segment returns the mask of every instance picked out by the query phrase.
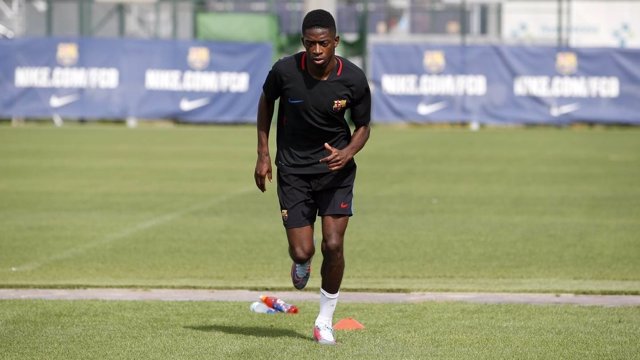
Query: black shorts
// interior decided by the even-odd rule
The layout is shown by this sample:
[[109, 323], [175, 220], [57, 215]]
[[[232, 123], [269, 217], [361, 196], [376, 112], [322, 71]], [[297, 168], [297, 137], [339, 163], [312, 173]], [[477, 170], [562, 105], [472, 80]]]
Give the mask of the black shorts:
[[353, 190], [356, 173], [356, 165], [334, 172], [315, 174], [293, 174], [278, 172], [277, 176], [278, 180], [277, 187], [283, 225], [287, 228], [301, 227], [314, 224], [316, 216], [333, 215], [340, 215], [353, 216], [352, 210]]

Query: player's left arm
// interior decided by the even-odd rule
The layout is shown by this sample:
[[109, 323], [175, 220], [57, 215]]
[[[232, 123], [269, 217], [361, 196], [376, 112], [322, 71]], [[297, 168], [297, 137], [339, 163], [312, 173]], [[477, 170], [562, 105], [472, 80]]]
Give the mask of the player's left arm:
[[359, 88], [360, 89], [358, 99], [351, 108], [351, 116], [352, 120], [355, 125], [355, 129], [348, 145], [342, 149], [337, 149], [326, 143], [324, 144], [325, 148], [330, 154], [319, 161], [327, 163], [329, 169], [333, 171], [339, 170], [349, 163], [353, 158], [365, 145], [369, 138], [371, 130], [370, 126], [371, 110], [371, 98], [370, 89], [363, 74]]
[[368, 140], [370, 133], [370, 126], [368, 125], [363, 125], [356, 128], [352, 136], [350, 143], [343, 149], [338, 149], [326, 143], [324, 145], [325, 149], [329, 152], [328, 156], [320, 160], [321, 162], [327, 163], [328, 168], [332, 171], [336, 171], [341, 169], [352, 160], [355, 155], [363, 148]]

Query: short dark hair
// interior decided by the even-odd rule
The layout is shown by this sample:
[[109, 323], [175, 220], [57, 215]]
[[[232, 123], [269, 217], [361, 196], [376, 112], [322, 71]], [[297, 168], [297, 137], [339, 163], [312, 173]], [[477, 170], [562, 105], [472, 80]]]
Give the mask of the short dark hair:
[[335, 21], [333, 16], [328, 12], [324, 10], [320, 9], [316, 9], [311, 11], [305, 15], [302, 25], [302, 33], [309, 29], [318, 27], [319, 28], [327, 29], [334, 33], [338, 32], [337, 31]]

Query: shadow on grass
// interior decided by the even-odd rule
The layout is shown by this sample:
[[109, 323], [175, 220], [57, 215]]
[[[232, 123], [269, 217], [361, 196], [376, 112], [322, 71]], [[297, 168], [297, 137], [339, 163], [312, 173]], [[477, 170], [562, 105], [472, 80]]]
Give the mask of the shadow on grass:
[[289, 329], [285, 329], [269, 327], [245, 327], [239, 326], [217, 325], [204, 325], [202, 326], [184, 326], [188, 329], [206, 332], [221, 332], [229, 334], [260, 337], [288, 337], [305, 339], [309, 339], [311, 338]]

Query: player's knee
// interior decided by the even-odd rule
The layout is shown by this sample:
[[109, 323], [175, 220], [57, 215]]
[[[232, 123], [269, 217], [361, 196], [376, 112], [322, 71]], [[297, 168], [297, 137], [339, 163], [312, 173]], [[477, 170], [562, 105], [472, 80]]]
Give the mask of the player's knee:
[[324, 255], [342, 256], [343, 248], [343, 237], [335, 235], [337, 236], [328, 236], [323, 239], [322, 246], [322, 251]]
[[314, 253], [314, 248], [312, 247], [308, 248], [302, 247], [298, 247], [294, 248], [290, 248], [289, 251], [291, 259], [295, 262], [299, 264], [305, 263], [306, 262], [313, 257]]

